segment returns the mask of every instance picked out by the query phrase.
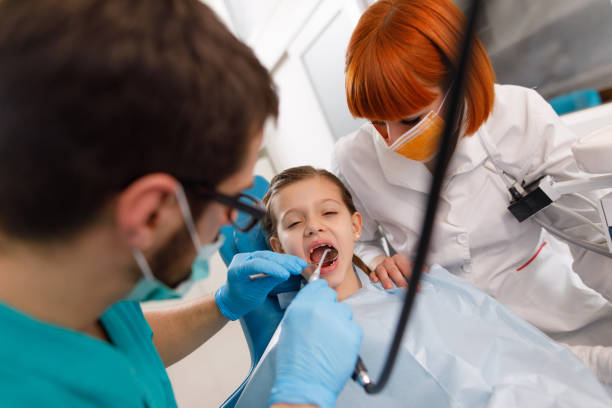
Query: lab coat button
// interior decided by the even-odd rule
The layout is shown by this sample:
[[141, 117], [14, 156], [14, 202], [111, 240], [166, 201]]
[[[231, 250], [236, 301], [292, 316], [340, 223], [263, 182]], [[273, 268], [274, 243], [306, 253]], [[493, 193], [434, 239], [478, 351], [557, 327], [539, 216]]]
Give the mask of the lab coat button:
[[457, 237], [457, 242], [462, 245], [463, 245], [467, 244], [468, 240], [467, 234], [459, 234]]

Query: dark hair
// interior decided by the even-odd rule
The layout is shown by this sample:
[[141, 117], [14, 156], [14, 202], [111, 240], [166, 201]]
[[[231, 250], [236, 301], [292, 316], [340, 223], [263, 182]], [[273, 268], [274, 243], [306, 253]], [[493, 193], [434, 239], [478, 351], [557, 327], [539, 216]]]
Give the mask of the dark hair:
[[[332, 173], [324, 169], [317, 169], [311, 166], [299, 166], [284, 170], [272, 178], [269, 189], [262, 200], [266, 208], [266, 215], [261, 221], [262, 227], [268, 236], [272, 236], [277, 237], [277, 221], [272, 212], [271, 205], [272, 200], [283, 188], [300, 181], [316, 177], [322, 177], [334, 183], [338, 187], [343, 202], [351, 214], [357, 212], [350, 192], [340, 179]], [[370, 270], [358, 256], [354, 255], [352, 262], [368, 274], [372, 273]]]
[[251, 50], [232, 35], [209, 8], [198, 0], [1, 0], [0, 9], [0, 230], [21, 238], [42, 240], [74, 233], [94, 219], [104, 205], [131, 182], [146, 174], [161, 172], [185, 179], [196, 180], [211, 190], [241, 167], [249, 143], [269, 116], [277, 117], [278, 100], [270, 75], [258, 61]]

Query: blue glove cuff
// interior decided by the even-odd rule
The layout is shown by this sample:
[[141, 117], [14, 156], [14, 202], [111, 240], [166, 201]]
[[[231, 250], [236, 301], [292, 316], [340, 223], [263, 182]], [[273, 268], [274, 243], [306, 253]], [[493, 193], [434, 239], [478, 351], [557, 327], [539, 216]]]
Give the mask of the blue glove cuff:
[[231, 311], [229, 306], [224, 299], [226, 299], [227, 295], [227, 289], [228, 291], [227, 285], [223, 285], [216, 291], [214, 296], [218, 307], [220, 311], [224, 316], [233, 321], [237, 320], [242, 316], [235, 313]]
[[269, 400], [269, 405], [278, 403], [293, 404], [301, 404], [305, 405], [312, 404], [322, 408], [334, 408], [337, 400], [337, 394], [325, 387], [314, 384], [297, 384], [290, 379], [277, 379], [272, 389]]

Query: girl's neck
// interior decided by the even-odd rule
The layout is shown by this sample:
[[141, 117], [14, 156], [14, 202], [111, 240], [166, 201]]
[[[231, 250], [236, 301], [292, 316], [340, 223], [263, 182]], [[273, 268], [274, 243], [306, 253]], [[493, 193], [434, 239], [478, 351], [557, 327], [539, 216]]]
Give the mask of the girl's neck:
[[352, 295], [360, 289], [361, 289], [361, 282], [353, 269], [352, 263], [345, 275], [345, 278], [339, 285], [334, 288], [337, 293], [338, 297], [338, 301], [342, 301]]

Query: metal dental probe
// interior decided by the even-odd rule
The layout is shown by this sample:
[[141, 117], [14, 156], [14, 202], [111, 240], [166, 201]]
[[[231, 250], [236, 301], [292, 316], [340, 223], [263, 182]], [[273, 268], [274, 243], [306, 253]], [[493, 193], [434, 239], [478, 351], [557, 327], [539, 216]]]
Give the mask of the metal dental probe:
[[[257, 280], [263, 278], [270, 276], [269, 275], [265, 273], [259, 273], [255, 274], [249, 275], [249, 279], [252, 280]], [[303, 269], [305, 270], [311, 267], [318, 265], [318, 263], [309, 263], [311, 264], [307, 264], [306, 268]]]
[[[255, 280], [263, 278], [268, 277], [268, 274], [264, 273], [259, 273], [255, 274], [249, 275], [249, 279], [251, 280]], [[315, 262], [307, 264], [306, 268], [303, 269], [305, 270], [314, 266], [318, 266], [320, 262], [319, 260], [319, 262]], [[325, 260], [325, 256], [320, 259]], [[325, 255], [325, 253], [330, 250], [329, 249], [324, 252]], [[306, 276], [304, 278], [307, 280]]]
[[[270, 276], [269, 275], [265, 273], [259, 273], [255, 274], [249, 275], [249, 279], [252, 280], [257, 280], [263, 278]], [[311, 264], [307, 264], [306, 268], [304, 268], [305, 270], [313, 266], [315, 266], [319, 264], [317, 263], [309, 263]]]
[[307, 282], [309, 283], [319, 279], [320, 277], [320, 272], [322, 265], [325, 260], [327, 254], [330, 250], [329, 249], [325, 249], [323, 254], [319, 262], [318, 263], [317, 267], [313, 273], [307, 278]]

